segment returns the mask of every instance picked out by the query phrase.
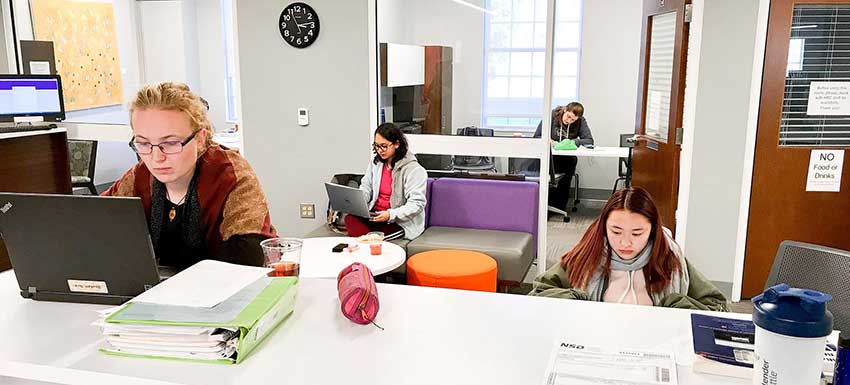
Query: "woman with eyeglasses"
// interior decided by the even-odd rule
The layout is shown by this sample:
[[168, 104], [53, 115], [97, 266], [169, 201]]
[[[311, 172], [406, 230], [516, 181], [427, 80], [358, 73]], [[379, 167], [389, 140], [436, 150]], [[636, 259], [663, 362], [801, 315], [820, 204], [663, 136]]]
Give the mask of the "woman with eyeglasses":
[[345, 216], [345, 223], [349, 235], [354, 237], [363, 235], [371, 231], [382, 231], [385, 235], [385, 240], [404, 238], [413, 239], [417, 237], [424, 231], [427, 173], [409, 150], [407, 141], [402, 131], [391, 123], [383, 123], [375, 130], [373, 146], [374, 157], [370, 163], [361, 182], [360, 188], [364, 193], [373, 216], [367, 219], [351, 215]]
[[256, 176], [247, 161], [236, 152], [211, 141], [211, 126], [201, 99], [185, 85], [176, 82], [142, 87], [130, 105], [130, 120], [133, 136], [129, 146], [140, 156], [140, 162], [129, 170], [102, 195], [111, 196], [133, 196], [141, 198], [149, 224], [150, 233], [159, 265], [182, 270], [205, 258], [240, 264], [260, 266], [265, 262], [260, 241], [277, 235], [271, 224], [266, 199]]

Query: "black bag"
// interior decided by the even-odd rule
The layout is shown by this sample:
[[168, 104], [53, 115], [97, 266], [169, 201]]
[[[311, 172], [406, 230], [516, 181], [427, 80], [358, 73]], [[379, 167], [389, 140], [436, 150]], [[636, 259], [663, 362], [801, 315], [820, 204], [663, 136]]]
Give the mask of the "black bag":
[[[462, 170], [495, 170], [495, 161], [493, 157], [483, 156], [455, 155], [452, 158], [452, 168]], [[457, 136], [470, 136], [493, 137], [494, 133], [493, 129], [470, 126], [461, 128], [457, 130]]]
[[[348, 234], [344, 220], [345, 214], [331, 208], [330, 203], [329, 202], [327, 212], [327, 224], [330, 230], [336, 233], [347, 236]], [[330, 183], [347, 186], [350, 187], [359, 188], [364, 175], [360, 174], [336, 174], [331, 179]]]

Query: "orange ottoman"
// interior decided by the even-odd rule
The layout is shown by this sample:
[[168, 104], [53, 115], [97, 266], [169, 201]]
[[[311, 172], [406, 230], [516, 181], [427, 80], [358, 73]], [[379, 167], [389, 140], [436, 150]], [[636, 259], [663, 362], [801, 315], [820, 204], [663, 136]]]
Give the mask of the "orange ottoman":
[[413, 255], [407, 262], [407, 284], [411, 285], [495, 292], [497, 287], [497, 262], [489, 256], [479, 252], [463, 250], [433, 250]]

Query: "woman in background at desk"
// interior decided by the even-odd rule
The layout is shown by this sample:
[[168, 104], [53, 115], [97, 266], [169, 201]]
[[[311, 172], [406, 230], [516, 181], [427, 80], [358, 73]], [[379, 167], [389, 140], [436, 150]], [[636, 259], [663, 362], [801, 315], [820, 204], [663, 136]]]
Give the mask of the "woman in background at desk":
[[421, 235], [424, 230], [425, 217], [424, 212], [426, 201], [425, 193], [427, 180], [427, 173], [409, 150], [407, 141], [402, 131], [391, 123], [383, 123], [375, 131], [372, 148], [375, 155], [368, 167], [360, 185], [360, 190], [364, 192], [369, 208], [374, 212], [374, 216], [368, 219], [350, 215], [345, 216], [345, 223], [349, 235], [355, 237], [363, 235], [370, 231], [382, 231], [385, 235], [385, 240], [404, 238], [413, 239]]
[[211, 141], [211, 126], [201, 99], [190, 91], [186, 85], [177, 83], [162, 83], [158, 85], [142, 87], [129, 107], [133, 137], [129, 145], [142, 159], [102, 195], [109, 196], [133, 196], [141, 198], [149, 224], [150, 234], [159, 265], [182, 270], [203, 259], [211, 259], [240, 264], [261, 266], [265, 263], [260, 241], [277, 235], [271, 224], [266, 199], [256, 176], [247, 161], [235, 151], [223, 147]]
[[[550, 146], [569, 138], [574, 141], [577, 146], [584, 146], [593, 145], [594, 141], [587, 121], [584, 117], [584, 106], [577, 102], [571, 102], [565, 106], [555, 108], [552, 113], [552, 117], [550, 125]], [[549, 192], [549, 205], [565, 211], [567, 206], [572, 178], [575, 172], [578, 159], [574, 156], [553, 156], [551, 167], [553, 167], [554, 173], [566, 175], [558, 183], [554, 191]], [[540, 138], [542, 134], [542, 120], [534, 133], [534, 138]]]
[[535, 280], [530, 295], [618, 303], [728, 312], [726, 299], [721, 292], [686, 260], [680, 247], [673, 239], [669, 229], [663, 227], [656, 207], [649, 194], [640, 187], [630, 187], [613, 194], [604, 207], [601, 214], [590, 226], [579, 243], [562, 257], [561, 261]]

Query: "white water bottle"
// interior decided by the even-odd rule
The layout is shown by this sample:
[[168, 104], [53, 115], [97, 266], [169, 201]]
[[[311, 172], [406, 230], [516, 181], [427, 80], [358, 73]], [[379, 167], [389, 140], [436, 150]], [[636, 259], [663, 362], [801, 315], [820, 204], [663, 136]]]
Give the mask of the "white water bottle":
[[756, 326], [755, 341], [755, 357], [753, 385], [818, 385], [820, 382], [826, 338], [832, 332], [833, 316], [826, 308], [826, 304], [832, 299], [831, 295], [812, 290], [791, 288], [786, 284], [781, 284], [772, 287], [752, 300], [754, 309], [753, 320]]

